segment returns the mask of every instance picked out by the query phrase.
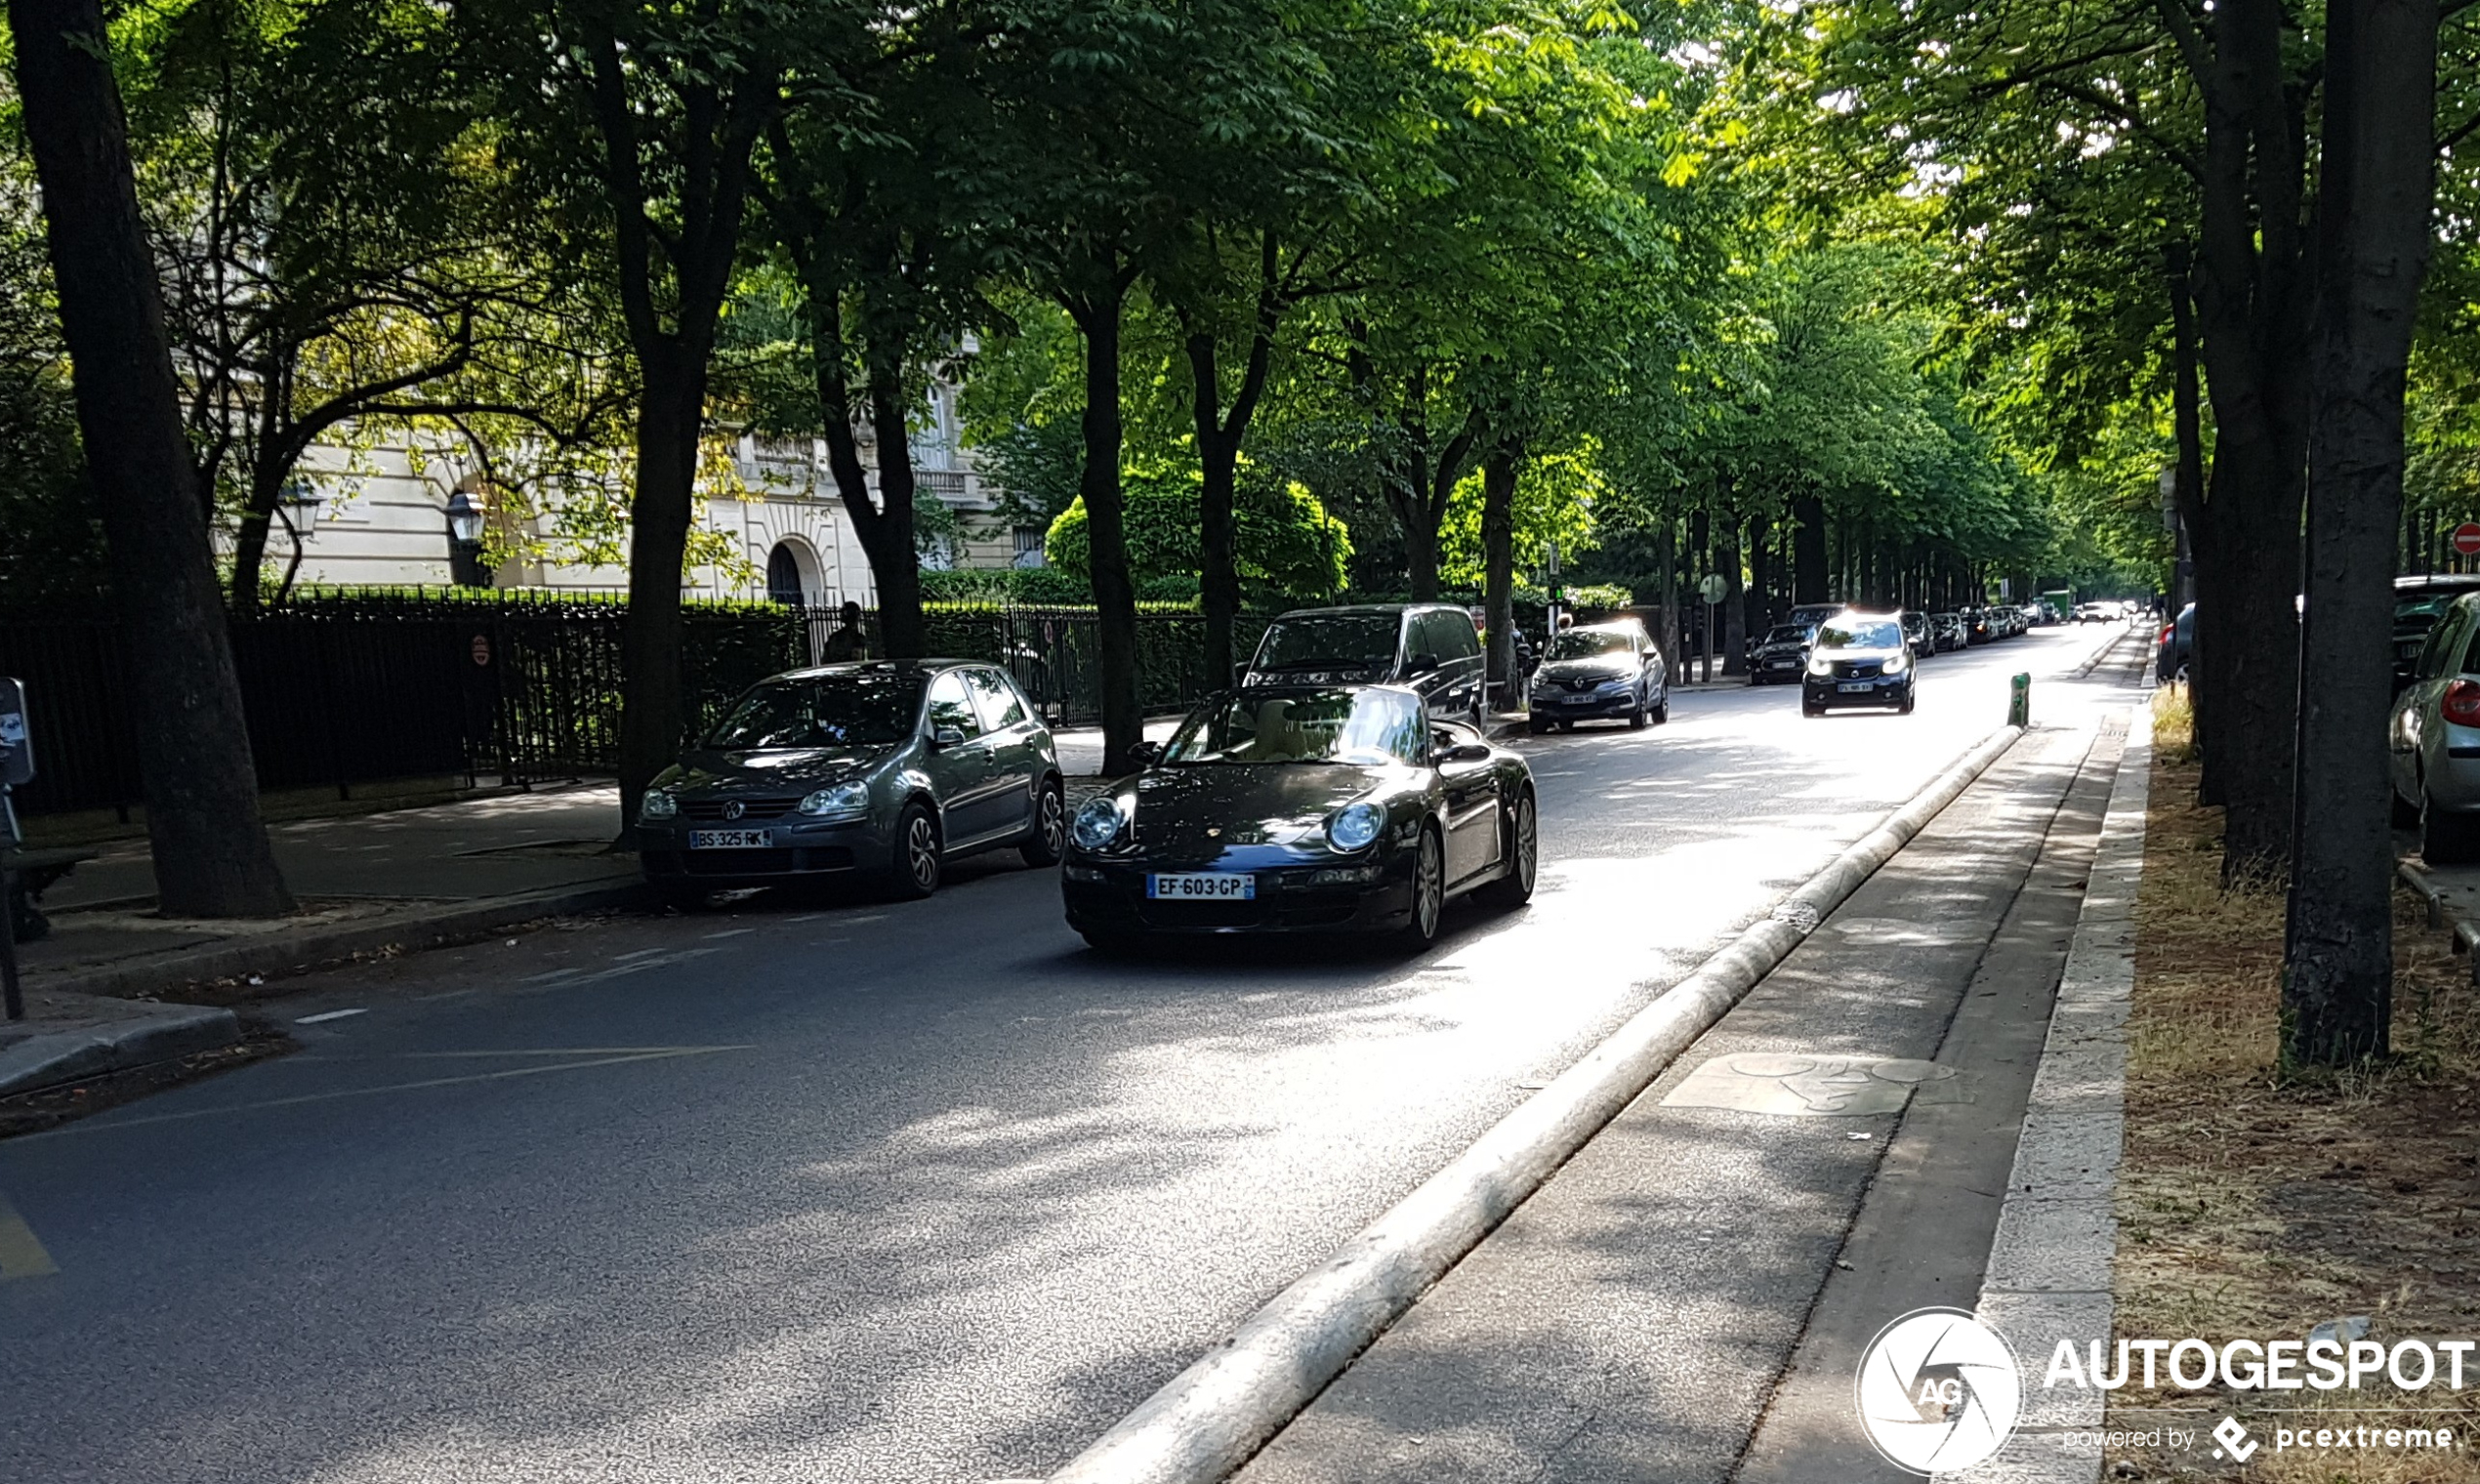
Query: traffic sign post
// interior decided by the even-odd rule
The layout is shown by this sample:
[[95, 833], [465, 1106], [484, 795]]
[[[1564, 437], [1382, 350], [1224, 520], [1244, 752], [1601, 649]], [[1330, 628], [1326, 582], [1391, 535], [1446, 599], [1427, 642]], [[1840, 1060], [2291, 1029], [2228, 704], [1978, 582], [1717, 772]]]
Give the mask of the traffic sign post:
[[15, 921], [17, 898], [15, 872], [10, 863], [21, 837], [11, 796], [12, 789], [31, 781], [35, 773], [23, 686], [16, 679], [0, 678], [0, 1010], [9, 1021], [22, 1020], [24, 1012], [16, 953]]
[[1722, 575], [1715, 573], [1705, 576], [1698, 584], [1698, 591], [1705, 607], [1702, 680], [1709, 682], [1714, 679], [1715, 663], [1715, 633], [1716, 609], [1727, 593], [1728, 584]]

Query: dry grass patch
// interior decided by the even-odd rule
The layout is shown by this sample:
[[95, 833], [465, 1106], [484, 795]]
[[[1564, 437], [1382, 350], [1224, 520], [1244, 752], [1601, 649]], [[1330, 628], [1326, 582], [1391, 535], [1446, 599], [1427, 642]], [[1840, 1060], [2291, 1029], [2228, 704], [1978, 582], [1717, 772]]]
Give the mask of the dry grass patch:
[[[2285, 1079], [2275, 1071], [2284, 902], [2278, 888], [2220, 889], [2218, 810], [2193, 804], [2198, 777], [2179, 697], [2159, 708], [2129, 1046], [2126, 1146], [2118, 1192], [2117, 1334], [2133, 1338], [2298, 1339], [2321, 1320], [2367, 1313], [2376, 1340], [2480, 1337], [2480, 1175], [2472, 1133], [2480, 1092], [2480, 995], [2408, 892], [2397, 897], [2396, 1061], [2383, 1069], [2330, 1078]], [[2261, 1438], [2277, 1425], [2449, 1426], [2480, 1445], [2480, 1366], [2468, 1367], [2465, 1390], [2321, 1392], [2120, 1391], [2112, 1395], [2113, 1427], [2211, 1426], [2234, 1412]], [[2211, 1459], [2209, 1438], [2190, 1453], [2113, 1456], [2144, 1478], [2239, 1478], [2342, 1484], [2480, 1480], [2480, 1447], [2446, 1456], [2382, 1452], [2257, 1453], [2244, 1470]], [[2422, 1416], [2369, 1417], [2330, 1410], [2350, 1406], [2423, 1406]]]

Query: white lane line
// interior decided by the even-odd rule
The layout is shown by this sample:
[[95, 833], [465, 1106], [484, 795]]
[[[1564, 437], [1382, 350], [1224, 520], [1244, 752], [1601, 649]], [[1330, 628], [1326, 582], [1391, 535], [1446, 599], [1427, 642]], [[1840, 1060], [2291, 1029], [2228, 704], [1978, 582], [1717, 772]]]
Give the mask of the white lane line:
[[329, 1011], [296, 1018], [295, 1024], [311, 1024], [335, 1020], [367, 1013], [367, 1010], [363, 1008], [355, 1008]]
[[583, 967], [571, 966], [526, 976], [519, 982], [532, 983], [540, 983], [575, 975], [584, 971]]
[[553, 1073], [753, 1049], [750, 1045], [680, 1050], [660, 1050], [577, 1061], [562, 1061], [537, 1066], [337, 1091], [101, 1123], [88, 1120], [36, 1134], [20, 1135], [20, 1142], [208, 1117], [223, 1114], [263, 1110], [384, 1093], [504, 1080]]
[[612, 962], [622, 963], [665, 952], [664, 948], [656, 947], [613, 956]]
[[649, 969], [668, 967], [719, 952], [719, 949], [702, 947], [672, 951], [656, 957], [637, 957], [634, 962], [628, 962], [565, 982], [571, 985], [583, 985], [605, 981]]
[[716, 940], [731, 938], [752, 933], [757, 929], [746, 928], [709, 933], [704, 935], [707, 940]]

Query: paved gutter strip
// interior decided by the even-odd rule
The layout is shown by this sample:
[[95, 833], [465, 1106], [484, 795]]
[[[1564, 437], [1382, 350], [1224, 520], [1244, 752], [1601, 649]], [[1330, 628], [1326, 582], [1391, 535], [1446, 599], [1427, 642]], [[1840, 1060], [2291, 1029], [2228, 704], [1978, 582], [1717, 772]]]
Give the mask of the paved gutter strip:
[[1055, 1473], [1049, 1484], [1208, 1484], [1224, 1479], [1307, 1404], [1392, 1322], [1730, 1009], [1877, 870], [2012, 746], [2022, 730], [2004, 726], [1690, 975], [1646, 1006], [1608, 1038], [1342, 1248], [1334, 1257], [1251, 1315], [1221, 1345], [1189, 1367]]
[[2151, 754], [2149, 714], [2139, 707], [2130, 725], [2025, 1117], [1977, 1308], [1979, 1317], [2012, 1343], [2025, 1373], [2024, 1405], [2014, 1438], [1997, 1459], [1975, 1469], [1936, 1477], [1981, 1484], [2095, 1484], [2103, 1463], [2097, 1441], [2069, 1451], [2060, 1433], [2102, 1427], [2107, 1392], [2073, 1388], [2046, 1389], [2035, 1382], [2055, 1338], [2106, 1339], [2113, 1321], [2112, 1280], [2117, 1231], [2112, 1205], [2124, 1135], [2126, 1031], [2134, 972], [2134, 909], [2143, 860]]
[[389, 947], [422, 949], [442, 946], [532, 919], [630, 904], [641, 898], [641, 883], [633, 877], [426, 907], [367, 920], [254, 935], [250, 938], [160, 953], [95, 967], [28, 974], [27, 987], [57, 993], [129, 998], [209, 979], [281, 974]]
[[0, 1050], [0, 1096], [41, 1090], [103, 1073], [160, 1062], [231, 1044], [241, 1038], [240, 1024], [232, 1011], [227, 1009], [166, 1006], [160, 1011], [114, 1024], [30, 1037]]

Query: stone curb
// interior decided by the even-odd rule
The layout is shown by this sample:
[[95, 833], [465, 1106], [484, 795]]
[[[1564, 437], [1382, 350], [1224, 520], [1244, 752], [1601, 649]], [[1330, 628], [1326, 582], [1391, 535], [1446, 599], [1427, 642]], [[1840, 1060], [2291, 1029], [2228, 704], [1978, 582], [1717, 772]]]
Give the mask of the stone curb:
[[2013, 745], [2023, 731], [2003, 726], [1745, 932], [1662, 995], [1318, 1266], [1244, 1321], [1222, 1343], [1169, 1382], [1051, 1477], [1050, 1484], [1214, 1484], [1240, 1466], [1305, 1406], [1391, 1323], [1727, 1011], [1877, 870]]
[[2034, 1383], [2057, 1339], [2101, 1340], [2111, 1333], [2116, 1232], [2113, 1199], [2123, 1145], [2127, 1017], [2134, 973], [2134, 909], [2143, 860], [2151, 755], [2150, 713], [2139, 705], [2132, 714], [2024, 1121], [1977, 1307], [1981, 1320], [2008, 1340], [2025, 1371], [2025, 1405], [2014, 1436], [1998, 1457], [1974, 1468], [1934, 1476], [1973, 1484], [2097, 1484], [2103, 1463], [2097, 1442], [2068, 1450], [2060, 1432], [2100, 1428], [2107, 1393], [2086, 1389], [2049, 1390]]
[[496, 928], [541, 917], [630, 904], [641, 899], [643, 885], [633, 877], [429, 906], [375, 919], [265, 933], [246, 939], [165, 952], [85, 969], [27, 976], [27, 987], [48, 992], [124, 998], [168, 991], [202, 980], [261, 974], [270, 977], [382, 948], [427, 949], [487, 933]]
[[242, 1035], [236, 1015], [229, 1010], [201, 1007], [164, 1007], [162, 1011], [113, 1025], [35, 1036], [0, 1051], [0, 1096], [34, 1091], [104, 1073], [150, 1064], [231, 1044]]

